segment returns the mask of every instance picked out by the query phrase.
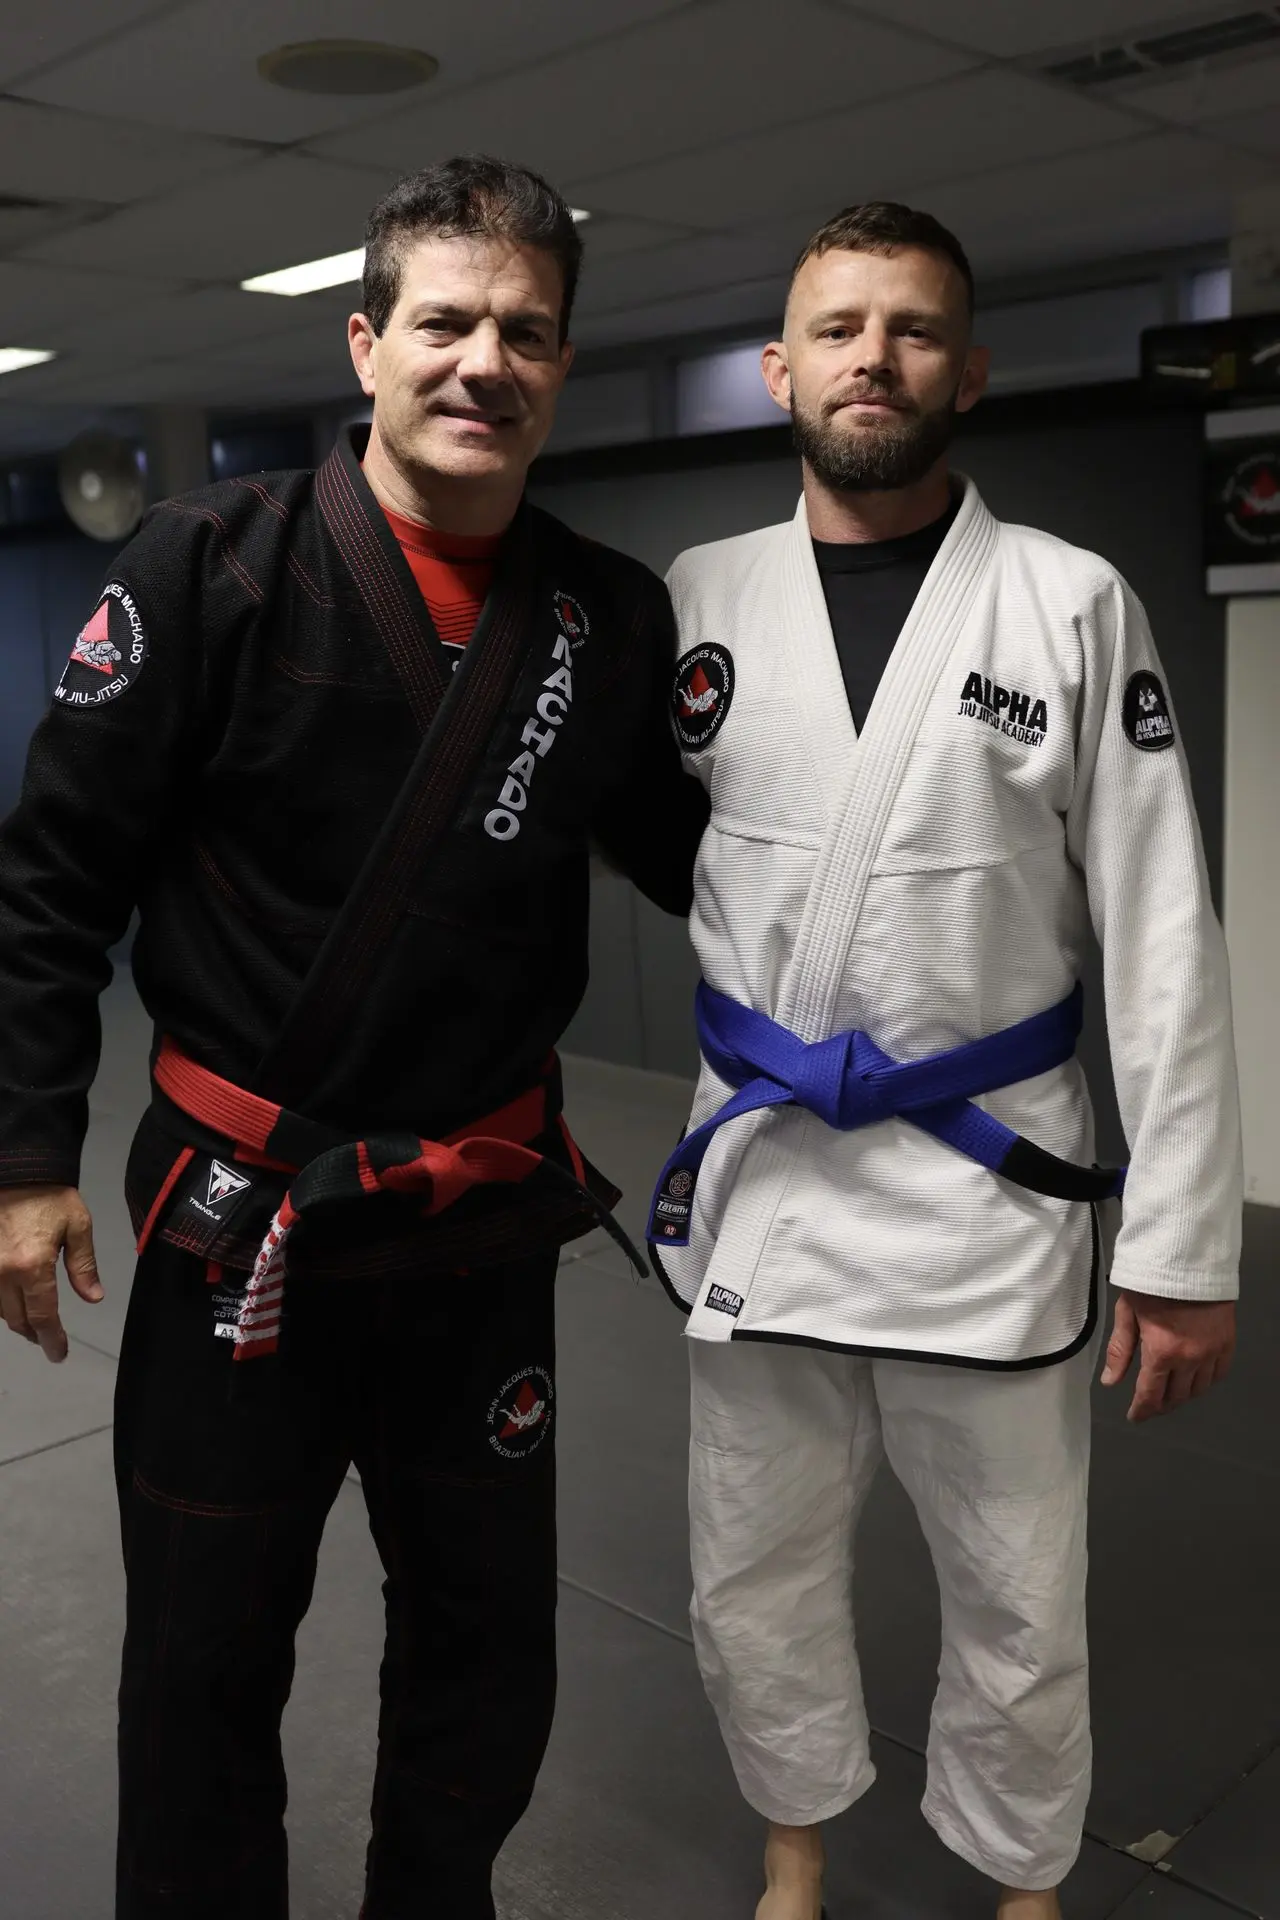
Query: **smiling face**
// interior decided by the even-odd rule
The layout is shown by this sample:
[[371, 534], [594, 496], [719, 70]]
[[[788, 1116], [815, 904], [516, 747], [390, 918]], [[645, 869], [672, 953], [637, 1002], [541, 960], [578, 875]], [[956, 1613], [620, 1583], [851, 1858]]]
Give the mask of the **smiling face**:
[[424, 495], [469, 484], [479, 492], [520, 492], [529, 466], [550, 433], [557, 398], [572, 360], [572, 348], [560, 340], [563, 288], [560, 268], [550, 252], [498, 238], [468, 237], [418, 239], [406, 251], [398, 300], [381, 336], [363, 314], [352, 317], [349, 329], [352, 357], [364, 391], [374, 402], [375, 435], [388, 461]]
[[986, 355], [972, 346], [967, 293], [959, 271], [942, 253], [905, 245], [886, 254], [834, 249], [808, 258], [798, 272], [789, 297], [783, 340], [767, 348], [763, 370], [773, 398], [791, 411], [798, 449], [820, 483], [840, 492], [888, 491], [917, 485], [940, 464], [951, 437], [955, 414], [975, 405], [986, 382]]

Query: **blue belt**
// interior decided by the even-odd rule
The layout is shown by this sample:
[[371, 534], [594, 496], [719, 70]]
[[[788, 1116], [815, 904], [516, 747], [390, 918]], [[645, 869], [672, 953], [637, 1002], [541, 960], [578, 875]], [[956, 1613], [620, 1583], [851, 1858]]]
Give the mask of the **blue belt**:
[[721, 1080], [738, 1089], [710, 1118], [684, 1137], [660, 1174], [651, 1207], [647, 1239], [655, 1245], [687, 1246], [697, 1177], [709, 1144], [720, 1127], [743, 1114], [790, 1104], [810, 1111], [837, 1130], [848, 1131], [900, 1117], [998, 1174], [1032, 1191], [1072, 1201], [1098, 1201], [1122, 1193], [1124, 1169], [1077, 1166], [1037, 1147], [973, 1104], [971, 1099], [1046, 1072], [1072, 1059], [1083, 1019], [1083, 990], [1078, 984], [1064, 1001], [1003, 1031], [922, 1060], [896, 1063], [860, 1031], [851, 1031], [808, 1045], [781, 1025], [702, 983], [697, 989], [696, 1016], [702, 1055]]

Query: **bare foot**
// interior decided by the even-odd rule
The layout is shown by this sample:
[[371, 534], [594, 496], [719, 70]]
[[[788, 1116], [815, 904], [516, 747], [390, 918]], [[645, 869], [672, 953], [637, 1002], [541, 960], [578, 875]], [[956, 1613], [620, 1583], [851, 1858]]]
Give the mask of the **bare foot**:
[[819, 1827], [796, 1828], [770, 1825], [765, 1855], [766, 1891], [757, 1908], [756, 1920], [822, 1920], [822, 1882], [825, 1854]]
[[997, 1920], [1063, 1920], [1057, 1891], [1020, 1891], [1006, 1888], [1002, 1891], [997, 1911]]

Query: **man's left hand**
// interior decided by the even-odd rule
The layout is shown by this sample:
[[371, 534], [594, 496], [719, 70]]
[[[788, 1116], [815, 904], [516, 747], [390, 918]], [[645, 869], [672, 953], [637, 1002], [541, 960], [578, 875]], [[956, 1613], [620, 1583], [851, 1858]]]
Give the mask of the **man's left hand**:
[[1169, 1411], [1202, 1394], [1229, 1372], [1236, 1341], [1236, 1309], [1234, 1301], [1186, 1302], [1124, 1290], [1117, 1293], [1113, 1329], [1101, 1378], [1103, 1386], [1116, 1386], [1129, 1372], [1136, 1353], [1140, 1352], [1139, 1374], [1127, 1418], [1138, 1423]]

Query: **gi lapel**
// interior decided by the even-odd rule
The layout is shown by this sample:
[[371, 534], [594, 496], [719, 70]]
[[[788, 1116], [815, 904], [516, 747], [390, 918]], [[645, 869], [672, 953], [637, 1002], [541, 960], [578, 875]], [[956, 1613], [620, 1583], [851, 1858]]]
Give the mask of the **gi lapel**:
[[304, 1113], [317, 1062], [340, 1045], [350, 1012], [369, 989], [433, 846], [449, 828], [473, 780], [494, 729], [501, 721], [535, 635], [536, 572], [531, 510], [523, 503], [502, 545], [496, 575], [475, 633], [452, 676], [407, 564], [348, 447], [344, 442], [317, 475], [317, 493], [325, 523], [364, 600], [370, 621], [384, 644], [424, 735], [413, 765], [340, 912], [331, 926], [275, 1043], [254, 1074], [254, 1091]]
[[[828, 1036], [832, 1009], [880, 843], [936, 684], [955, 645], [996, 547], [999, 526], [967, 478], [961, 507], [907, 618], [868, 713], [856, 754], [848, 761], [835, 793], [829, 828], [810, 885], [777, 1017], [807, 1043]], [[798, 521], [791, 534], [817, 577], [806, 521]]]
[[784, 535], [778, 571], [778, 625], [785, 662], [787, 689], [796, 696], [807, 755], [811, 757], [828, 833], [836, 798], [844, 791], [859, 751], [859, 740], [849, 704], [802, 498], [792, 523]]
[[[966, 478], [962, 505], [902, 630], [854, 750], [835, 771], [826, 837], [820, 848], [775, 1017], [807, 1043], [829, 1037], [834, 1007], [875, 859], [930, 700], [960, 635], [996, 549], [999, 526]], [[731, 1337], [734, 1322], [706, 1305], [710, 1290], [722, 1284], [745, 1299], [806, 1132], [819, 1123], [806, 1115], [781, 1128], [758, 1115], [741, 1124], [751, 1129], [688, 1331], [698, 1337], [721, 1340]], [[790, 601], [786, 631], [798, 639], [813, 632], [813, 588], [821, 595], [803, 501], [788, 535], [780, 570], [784, 599]], [[830, 765], [834, 727], [817, 737]], [[799, 684], [819, 692], [818, 673], [811, 667]], [[848, 711], [842, 683], [838, 705]]]
[[317, 501], [328, 533], [351, 574], [403, 688], [421, 732], [426, 732], [450, 684], [450, 666], [429, 612], [394, 533], [362, 474], [359, 456], [362, 449], [346, 431], [316, 475]]

